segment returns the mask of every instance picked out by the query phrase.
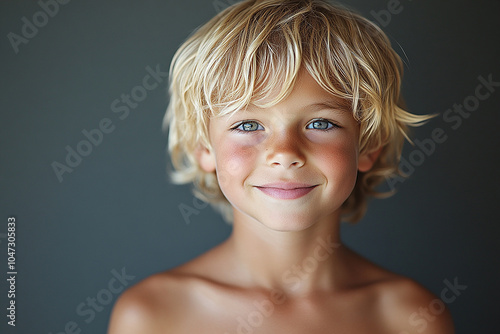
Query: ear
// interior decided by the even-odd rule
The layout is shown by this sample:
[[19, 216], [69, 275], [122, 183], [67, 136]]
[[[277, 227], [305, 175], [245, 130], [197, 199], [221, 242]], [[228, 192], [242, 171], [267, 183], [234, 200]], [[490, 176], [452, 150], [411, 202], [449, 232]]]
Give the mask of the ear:
[[358, 157], [358, 170], [361, 172], [368, 172], [373, 166], [381, 152], [383, 148], [384, 147], [380, 147], [378, 148], [370, 151], [363, 154]]
[[208, 173], [214, 172], [216, 164], [215, 163], [215, 157], [213, 152], [203, 145], [199, 144], [197, 147], [195, 152], [195, 156], [202, 170]]

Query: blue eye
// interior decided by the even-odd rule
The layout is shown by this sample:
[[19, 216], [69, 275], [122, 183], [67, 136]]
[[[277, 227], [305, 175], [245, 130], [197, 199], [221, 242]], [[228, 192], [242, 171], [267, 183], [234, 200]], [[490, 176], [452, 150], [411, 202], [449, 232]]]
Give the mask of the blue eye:
[[263, 127], [258, 123], [254, 121], [244, 121], [234, 128], [233, 129], [233, 130], [237, 130], [243, 132], [251, 132], [259, 130], [263, 130]]
[[308, 124], [306, 128], [309, 129], [324, 130], [328, 130], [338, 126], [329, 121], [322, 119], [316, 119], [318, 120], [313, 120], [312, 122]]

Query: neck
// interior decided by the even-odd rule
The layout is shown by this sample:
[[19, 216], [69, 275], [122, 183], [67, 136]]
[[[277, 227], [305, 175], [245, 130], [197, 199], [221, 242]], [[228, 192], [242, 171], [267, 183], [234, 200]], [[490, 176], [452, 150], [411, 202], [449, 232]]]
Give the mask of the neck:
[[280, 290], [290, 294], [303, 294], [317, 289], [330, 288], [334, 285], [340, 264], [340, 256], [342, 249], [340, 242], [339, 229], [340, 220], [338, 213], [326, 220], [299, 231], [279, 231], [273, 230], [261, 223], [239, 213], [235, 211], [233, 233], [227, 242], [235, 261], [239, 280], [247, 285]]

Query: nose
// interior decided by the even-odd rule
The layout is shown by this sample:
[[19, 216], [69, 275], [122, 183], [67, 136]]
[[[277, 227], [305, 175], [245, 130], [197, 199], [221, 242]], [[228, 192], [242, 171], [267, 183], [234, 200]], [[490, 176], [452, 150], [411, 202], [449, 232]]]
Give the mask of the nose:
[[305, 157], [303, 153], [302, 146], [299, 136], [293, 134], [289, 132], [269, 137], [269, 142], [266, 150], [267, 154], [266, 159], [267, 164], [273, 167], [282, 167], [286, 169], [295, 168], [299, 168], [303, 166], [305, 162]]

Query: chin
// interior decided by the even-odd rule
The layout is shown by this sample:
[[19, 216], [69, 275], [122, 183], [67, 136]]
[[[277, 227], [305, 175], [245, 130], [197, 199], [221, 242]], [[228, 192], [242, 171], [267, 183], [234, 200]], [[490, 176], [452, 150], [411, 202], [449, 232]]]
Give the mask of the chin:
[[298, 232], [306, 230], [315, 224], [305, 224], [302, 222], [270, 222], [272, 223], [266, 222], [260, 222], [264, 225], [271, 230], [279, 232]]
[[276, 215], [269, 215], [265, 217], [252, 217], [255, 223], [259, 223], [263, 225], [271, 230], [281, 232], [298, 232], [306, 230], [319, 223], [321, 219], [318, 217], [312, 217], [310, 214], [298, 213], [281, 214], [277, 211]]

